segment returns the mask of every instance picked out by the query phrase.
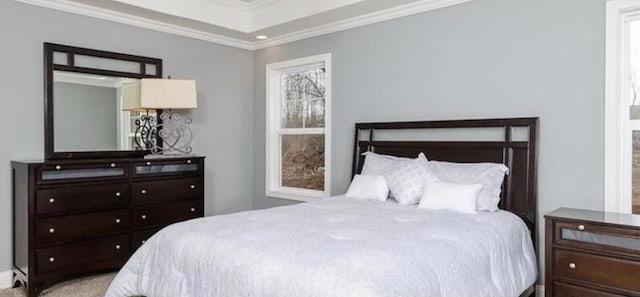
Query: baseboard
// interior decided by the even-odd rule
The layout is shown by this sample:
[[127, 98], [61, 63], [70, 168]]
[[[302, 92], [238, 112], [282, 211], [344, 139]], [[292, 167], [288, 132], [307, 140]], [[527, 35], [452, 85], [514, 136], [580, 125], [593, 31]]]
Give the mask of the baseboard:
[[0, 272], [0, 289], [2, 289], [9, 288], [13, 286], [13, 272], [11, 271], [3, 271], [5, 272]]
[[543, 297], [545, 294], [545, 289], [544, 285], [536, 285], [536, 296], [539, 297]]

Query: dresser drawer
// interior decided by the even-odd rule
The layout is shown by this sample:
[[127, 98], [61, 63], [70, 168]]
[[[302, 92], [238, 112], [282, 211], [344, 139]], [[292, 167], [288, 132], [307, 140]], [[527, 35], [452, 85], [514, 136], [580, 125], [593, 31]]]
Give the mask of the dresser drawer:
[[152, 229], [150, 230], [141, 231], [137, 232], [134, 232], [132, 236], [132, 240], [131, 244], [134, 251], [141, 247], [144, 243], [156, 233], [161, 230], [159, 229]]
[[595, 290], [590, 289], [576, 286], [555, 282], [553, 287], [555, 297], [624, 297], [619, 295], [602, 292]]
[[119, 179], [127, 179], [129, 176], [129, 164], [120, 162], [101, 162], [97, 163], [67, 164], [44, 164], [36, 169], [37, 184], [48, 184], [63, 183], [85, 181], [110, 180]]
[[199, 175], [203, 165], [201, 159], [195, 158], [193, 159], [185, 159], [163, 160], [147, 160], [143, 162], [133, 163], [133, 171], [134, 177], [168, 176], [185, 175]]
[[71, 244], [36, 250], [36, 269], [37, 273], [45, 273], [57, 271], [65, 269], [78, 270], [78, 266], [94, 263], [95, 262], [121, 258], [125, 260], [129, 253], [129, 235], [117, 236]]
[[74, 241], [96, 238], [121, 233], [126, 233], [130, 228], [131, 223], [130, 218], [130, 209], [124, 209], [115, 211], [58, 217], [36, 220], [36, 247], [42, 247]]
[[111, 208], [125, 207], [129, 205], [130, 199], [130, 188], [128, 183], [119, 183], [117, 184], [94, 185], [86, 186], [71, 186], [37, 190], [36, 195], [36, 210], [38, 215], [42, 215], [51, 214], [59, 212], [78, 212]]
[[640, 255], [640, 231], [638, 230], [619, 228], [594, 224], [562, 221], [557, 221], [554, 227], [554, 243], [559, 246], [564, 246], [585, 249], [589, 249], [601, 251], [606, 251], [636, 255]]
[[614, 258], [556, 249], [554, 253], [554, 262], [553, 264], [555, 276], [568, 279], [592, 283], [615, 288], [637, 292], [640, 291], [640, 283], [639, 279], [640, 273], [640, 262], [637, 262]]
[[199, 217], [203, 216], [203, 200], [192, 200], [189, 201], [136, 208], [133, 212], [133, 228], [139, 230], [154, 227], [162, 227], [174, 223]]
[[138, 205], [149, 204], [194, 199], [202, 197], [204, 193], [201, 181], [199, 178], [189, 178], [185, 179], [176, 179], [139, 182], [133, 183], [133, 204]]

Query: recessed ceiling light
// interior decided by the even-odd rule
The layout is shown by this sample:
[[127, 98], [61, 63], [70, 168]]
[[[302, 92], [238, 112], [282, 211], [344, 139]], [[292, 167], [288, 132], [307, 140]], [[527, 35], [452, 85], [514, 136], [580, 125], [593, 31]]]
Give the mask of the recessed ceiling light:
[[268, 36], [264, 35], [258, 35], [257, 34], [256, 39], [260, 40], [264, 40], [268, 38]]

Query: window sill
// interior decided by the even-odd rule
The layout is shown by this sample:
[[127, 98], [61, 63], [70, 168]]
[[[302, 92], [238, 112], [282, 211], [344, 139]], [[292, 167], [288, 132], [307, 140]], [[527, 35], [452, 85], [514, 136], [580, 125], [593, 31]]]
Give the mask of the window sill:
[[327, 197], [326, 193], [321, 191], [308, 190], [300, 189], [280, 189], [276, 190], [266, 190], [266, 197], [272, 198], [288, 200], [306, 202], [324, 198]]

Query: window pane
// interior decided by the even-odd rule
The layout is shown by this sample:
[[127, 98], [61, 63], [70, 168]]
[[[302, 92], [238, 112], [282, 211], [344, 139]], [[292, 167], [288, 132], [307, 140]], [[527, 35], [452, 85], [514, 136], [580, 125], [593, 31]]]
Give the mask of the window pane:
[[282, 186], [287, 187], [310, 189], [324, 191], [324, 135], [283, 135], [281, 138], [281, 150]]
[[311, 128], [319, 128], [324, 127], [324, 118], [325, 102], [324, 98], [322, 99], [315, 99], [307, 101], [306, 116], [306, 127]]
[[632, 209], [634, 214], [640, 214], [640, 131], [632, 131], [632, 198], [632, 204], [633, 202]]
[[631, 119], [630, 123], [632, 128], [632, 188], [633, 206], [632, 204], [633, 213], [640, 214], [640, 121], [638, 118], [640, 114], [640, 86], [640, 21], [634, 21], [630, 23], [629, 54], [629, 65], [627, 66], [629, 70], [630, 94], [629, 99], [632, 105], [630, 113]]
[[630, 23], [629, 54], [629, 77], [631, 85], [631, 96], [632, 105], [640, 105], [640, 36], [640, 21], [634, 21]]
[[303, 128], [303, 101], [299, 100], [294, 101], [287, 101], [283, 103], [282, 110], [283, 114], [282, 115], [282, 128]]
[[315, 69], [281, 74], [281, 88], [282, 92], [281, 107], [282, 112], [281, 117], [281, 124], [282, 128], [301, 128], [324, 127], [324, 101], [326, 89], [326, 75], [324, 67]]

